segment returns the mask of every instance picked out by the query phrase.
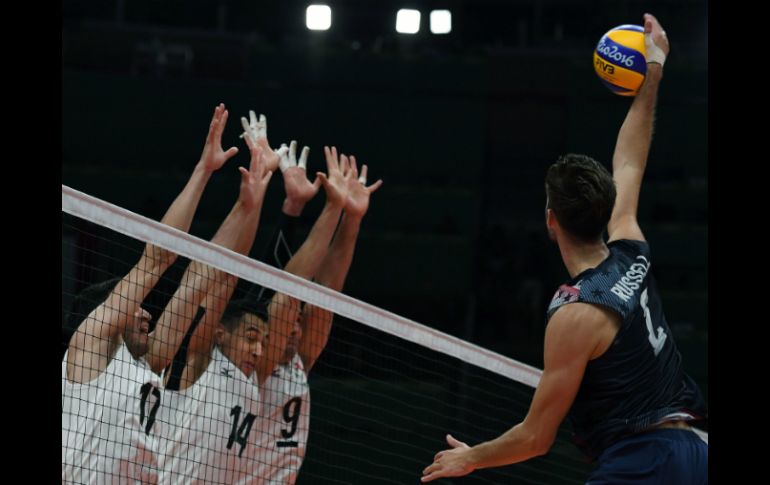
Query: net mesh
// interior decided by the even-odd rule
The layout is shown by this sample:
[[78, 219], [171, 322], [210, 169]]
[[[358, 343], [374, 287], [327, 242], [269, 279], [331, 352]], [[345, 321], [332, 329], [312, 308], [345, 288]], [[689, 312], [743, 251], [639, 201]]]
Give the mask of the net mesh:
[[[161, 483], [328, 483], [415, 483], [436, 452], [446, 448], [446, 433], [471, 444], [492, 439], [525, 417], [539, 374], [538, 370], [254, 260], [62, 186], [62, 479], [69, 483], [115, 483], [136, 480]], [[548, 455], [512, 466], [478, 471], [462, 479], [462, 483], [583, 483], [590, 469], [569, 439], [570, 430], [564, 425]], [[271, 350], [271, 340], [294, 326], [293, 315], [299, 315], [304, 340], [321, 331], [309, 314], [334, 313], [328, 340], [312, 368], [298, 355], [272, 358], [281, 361], [262, 380], [256, 369]], [[152, 247], [159, 254], [179, 255], [173, 265], [161, 274], [152, 273], [152, 263], [144, 273], [145, 280], [131, 280], [133, 290], [113, 304], [116, 315], [110, 316], [103, 292], [84, 299], [95, 283], [120, 281]], [[146, 355], [124, 343], [133, 337], [124, 333], [119, 345], [95, 347], [73, 359], [73, 344], [91, 318], [91, 340], [101, 338], [111, 323], [104, 315], [141, 328], [143, 310], [150, 343]], [[228, 303], [248, 301], [243, 312], [261, 317], [269, 323], [262, 327], [238, 319], [235, 331], [217, 325], [228, 318]], [[80, 366], [88, 376], [73, 379], [72, 368]], [[143, 281], [153, 283], [145, 295], [138, 289]], [[274, 264], [279, 259], [268, 251], [265, 259]], [[196, 289], [203, 284], [208, 290], [197, 297]], [[163, 324], [172, 327], [160, 339]], [[90, 312], [101, 303], [103, 311]], [[258, 340], [262, 354], [253, 349]]]

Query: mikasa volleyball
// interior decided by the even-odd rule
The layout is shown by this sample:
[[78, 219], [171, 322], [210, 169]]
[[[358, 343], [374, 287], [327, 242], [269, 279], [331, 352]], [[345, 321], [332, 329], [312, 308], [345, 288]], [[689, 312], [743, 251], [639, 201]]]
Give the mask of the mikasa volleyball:
[[610, 30], [601, 37], [593, 54], [595, 71], [606, 86], [616, 94], [624, 96], [635, 96], [644, 80], [647, 68], [645, 56], [646, 54], [644, 36], [644, 30], [642, 26], [626, 24], [616, 27]]

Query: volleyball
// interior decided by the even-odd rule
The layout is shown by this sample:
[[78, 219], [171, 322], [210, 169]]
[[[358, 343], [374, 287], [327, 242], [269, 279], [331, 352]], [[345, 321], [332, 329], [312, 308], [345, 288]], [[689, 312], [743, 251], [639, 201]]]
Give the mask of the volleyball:
[[622, 96], [635, 96], [644, 81], [646, 70], [644, 31], [642, 26], [625, 24], [614, 28], [605, 33], [600, 39], [594, 52], [594, 68], [601, 81], [613, 92]]

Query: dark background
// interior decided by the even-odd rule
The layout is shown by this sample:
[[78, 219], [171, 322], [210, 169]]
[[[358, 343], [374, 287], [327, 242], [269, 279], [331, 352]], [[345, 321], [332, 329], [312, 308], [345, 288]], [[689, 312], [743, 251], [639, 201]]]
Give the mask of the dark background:
[[[707, 368], [708, 317], [707, 210], [708, 176], [708, 9], [705, 0], [649, 1], [495, 0], [461, 1], [327, 1], [333, 10], [331, 31], [313, 33], [305, 28], [304, 9], [310, 2], [111, 0], [64, 1], [62, 23], [62, 183], [157, 220], [185, 183], [200, 154], [214, 105], [223, 101], [231, 112], [223, 147], [238, 145], [242, 152], [209, 182], [190, 233], [209, 239], [237, 196], [237, 165], [248, 165], [239, 119], [251, 109], [267, 115], [272, 146], [294, 139], [311, 147], [309, 171], [323, 170], [322, 145], [333, 145], [370, 166], [370, 182], [382, 177], [386, 184], [373, 196], [344, 292], [348, 294], [540, 368], [546, 306], [555, 289], [567, 276], [555, 245], [548, 241], [544, 226], [544, 171], [561, 153], [583, 152], [610, 166], [616, 135], [631, 101], [607, 91], [593, 72], [591, 53], [602, 34], [616, 25], [642, 22], [642, 13], [654, 13], [667, 31], [672, 47], [659, 97], [656, 130], [641, 196], [639, 220], [653, 251], [653, 270], [662, 291], [665, 311], [688, 370], [708, 397]], [[73, 294], [100, 274], [69, 278], [81, 254], [64, 255], [66, 241], [78, 237], [63, 224], [63, 310]], [[280, 207], [283, 194], [280, 177], [271, 183], [255, 248], [261, 248]], [[395, 33], [395, 15], [399, 7], [422, 10], [421, 32], [412, 36]], [[453, 16], [453, 32], [440, 36], [429, 32], [428, 17], [432, 8], [449, 8]], [[320, 210], [322, 195], [305, 210], [305, 230]]]

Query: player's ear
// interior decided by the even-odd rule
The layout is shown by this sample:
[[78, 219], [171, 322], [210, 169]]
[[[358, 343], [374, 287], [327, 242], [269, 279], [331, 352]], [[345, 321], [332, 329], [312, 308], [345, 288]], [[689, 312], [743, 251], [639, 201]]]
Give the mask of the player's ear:
[[554, 213], [552, 209], [548, 208], [546, 210], [546, 223], [548, 228], [550, 229], [554, 229], [557, 225], [557, 221]]
[[222, 345], [225, 339], [225, 330], [224, 326], [220, 323], [218, 323], [216, 329], [215, 328], [214, 338], [217, 345]]

